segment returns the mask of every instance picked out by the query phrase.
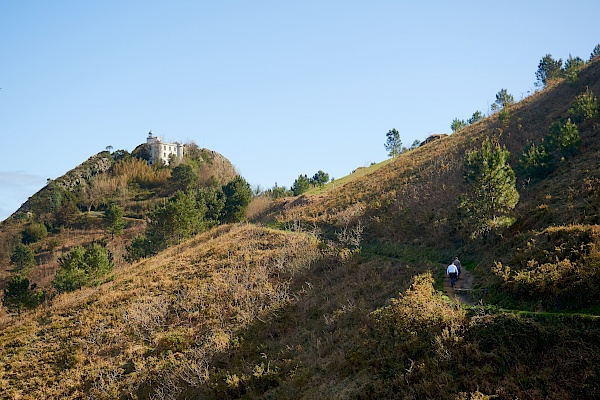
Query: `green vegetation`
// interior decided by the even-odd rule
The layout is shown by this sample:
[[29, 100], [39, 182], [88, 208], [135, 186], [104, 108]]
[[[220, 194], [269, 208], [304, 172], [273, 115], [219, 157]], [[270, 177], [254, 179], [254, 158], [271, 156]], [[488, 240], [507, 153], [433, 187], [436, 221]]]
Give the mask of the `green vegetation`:
[[126, 223], [123, 217], [123, 211], [114, 201], [110, 201], [103, 215], [103, 219], [106, 225], [106, 231], [114, 237], [114, 235], [121, 235], [126, 225]]
[[43, 301], [45, 296], [44, 292], [40, 291], [35, 291], [35, 284], [31, 285], [29, 279], [19, 274], [17, 274], [10, 279], [4, 292], [3, 304], [10, 310], [19, 313], [25, 309], [35, 307]]
[[[556, 82], [514, 104], [502, 90], [497, 96], [499, 112], [488, 117], [475, 113], [458, 135], [444, 137], [376, 164], [358, 168], [349, 175], [332, 181], [324, 171], [303, 176], [310, 186], [301, 198], [285, 198], [291, 191], [278, 185], [246, 204], [253, 192], [227, 161], [210, 151], [190, 145], [179, 165], [153, 167], [141, 158], [143, 145], [130, 154], [108, 148], [44, 188], [0, 228], [0, 258], [6, 267], [17, 244], [28, 247], [36, 262], [21, 269], [14, 264], [0, 272], [3, 295], [0, 311], [0, 390], [5, 398], [327, 399], [331, 398], [548, 399], [594, 398], [600, 389], [600, 217], [599, 114], [594, 94], [600, 90], [600, 64], [569, 57]], [[443, 267], [457, 255], [464, 261], [463, 290], [448, 290]], [[106, 229], [121, 218], [128, 222], [121, 230]], [[518, 165], [516, 178], [509, 165]], [[566, 71], [577, 72], [572, 82]], [[45, 226], [47, 237], [37, 235]]]
[[500, 110], [502, 110], [514, 103], [514, 97], [510, 94], [509, 94], [507, 90], [503, 88], [496, 94], [496, 98], [495, 101], [492, 105], [492, 110], [502, 109]]
[[223, 193], [225, 197], [221, 221], [226, 223], [237, 222], [241, 222], [244, 217], [245, 211], [249, 204], [252, 197], [252, 189], [246, 180], [242, 177], [238, 175], [236, 178], [223, 187]]
[[543, 57], [538, 66], [538, 70], [536, 72], [537, 84], [540, 86], [544, 86], [548, 84], [552, 81], [560, 78], [562, 74], [562, 59], [557, 60], [553, 59], [551, 54], [547, 54], [547, 55]]
[[112, 253], [103, 246], [97, 243], [95, 243], [85, 248], [81, 247], [77, 247], [59, 258], [59, 262], [60, 268], [52, 282], [55, 288], [59, 293], [73, 291], [87, 285], [94, 284], [100, 278], [112, 271], [114, 265]]
[[598, 102], [596, 98], [592, 92], [587, 87], [585, 92], [576, 97], [575, 101], [574, 101], [568, 111], [569, 115], [573, 118], [574, 123], [580, 123], [586, 120], [594, 118], [598, 114], [599, 110]]
[[464, 120], [461, 120], [457, 118], [455, 118], [452, 122], [450, 126], [450, 127], [453, 133], [462, 129], [468, 125]]
[[401, 153], [402, 147], [402, 143], [399, 132], [394, 128], [386, 132], [386, 142], [384, 145], [385, 149], [388, 153], [388, 157], [395, 157]]
[[484, 119], [484, 116], [482, 112], [478, 110], [473, 113], [472, 117], [467, 120], [467, 123], [470, 125], [474, 124]]
[[514, 218], [510, 216], [519, 199], [519, 195], [516, 189], [516, 180], [514, 172], [508, 163], [509, 153], [506, 148], [487, 140], [482, 145], [480, 150], [474, 150], [468, 154], [465, 163], [466, 173], [465, 177], [466, 183], [466, 191], [461, 200], [460, 209], [464, 217], [463, 223], [472, 238], [485, 236], [491, 232], [512, 225]]
[[596, 58], [600, 57], [600, 44], [597, 44], [594, 48], [591, 54], [590, 55], [590, 61], [594, 60]]
[[22, 243], [26, 244], [30, 244], [35, 243], [46, 238], [48, 234], [47, 229], [45, 225], [40, 223], [33, 223], [28, 226], [22, 231]]
[[24, 244], [20, 243], [15, 246], [10, 257], [11, 264], [15, 266], [19, 270], [34, 266], [35, 264], [34, 254], [30, 247]]

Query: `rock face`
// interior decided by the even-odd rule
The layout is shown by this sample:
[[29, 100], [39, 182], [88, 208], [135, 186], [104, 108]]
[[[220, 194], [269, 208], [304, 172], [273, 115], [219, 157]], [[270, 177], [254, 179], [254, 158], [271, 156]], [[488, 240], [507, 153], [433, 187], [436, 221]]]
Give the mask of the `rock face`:
[[[93, 156], [75, 168], [69, 171], [64, 175], [53, 181], [53, 184], [69, 192], [73, 192], [79, 189], [83, 189], [87, 187], [91, 178], [97, 175], [108, 172], [112, 166], [113, 162], [108, 152], [104, 151]], [[47, 186], [41, 189], [26, 201], [11, 217], [14, 217], [20, 214], [24, 214], [31, 211], [31, 202], [33, 198], [43, 196], [45, 192], [49, 190]]]
[[448, 134], [433, 134], [428, 137], [421, 143], [420, 143], [419, 147], [423, 146], [427, 144], [436, 140], [438, 140], [448, 136]]

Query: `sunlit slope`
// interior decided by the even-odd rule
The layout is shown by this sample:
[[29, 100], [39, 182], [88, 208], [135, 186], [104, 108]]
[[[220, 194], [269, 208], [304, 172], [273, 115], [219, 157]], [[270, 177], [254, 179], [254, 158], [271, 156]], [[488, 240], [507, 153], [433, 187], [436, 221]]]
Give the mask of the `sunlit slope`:
[[226, 226], [172, 248], [155, 257], [116, 271], [112, 281], [95, 288], [86, 288], [56, 297], [51, 303], [22, 318], [0, 331], [0, 389], [9, 398], [31, 398], [42, 395], [46, 398], [78, 397], [82, 392], [94, 398], [119, 398], [121, 393], [129, 391], [142, 392], [156, 379], [155, 372], [168, 370], [167, 365], [174, 363], [191, 368], [199, 380], [212, 354], [229, 345], [236, 333], [258, 319], [266, 320], [292, 300], [288, 282], [295, 274], [311, 265], [320, 256], [313, 237], [250, 226]]
[[[569, 118], [568, 110], [575, 98], [589, 88], [594, 94], [600, 94], [600, 61], [586, 65], [576, 84], [561, 81], [508, 107], [509, 118], [501, 121], [498, 113], [446, 137], [400, 155], [390, 162], [373, 165], [363, 175], [352, 180], [352, 175], [327, 186], [326, 190], [314, 195], [309, 194], [300, 199], [284, 200], [275, 204], [269, 215], [271, 221], [287, 222], [297, 220], [339, 228], [360, 221], [365, 228], [365, 237], [385, 241], [415, 242], [438, 246], [456, 247], [461, 245], [464, 233], [458, 231], [459, 223], [457, 209], [460, 196], [467, 190], [463, 179], [465, 154], [478, 147], [488, 137], [510, 150], [510, 164], [517, 173], [517, 184], [521, 199], [515, 211], [517, 230], [540, 229], [555, 224], [596, 223], [598, 191], [595, 183], [600, 177], [598, 168], [599, 124], [598, 117], [579, 124], [582, 145], [577, 153], [562, 162], [543, 179], [535, 181], [519, 170], [519, 159], [531, 143], [541, 144], [553, 122]], [[550, 208], [539, 211], [542, 204]]]

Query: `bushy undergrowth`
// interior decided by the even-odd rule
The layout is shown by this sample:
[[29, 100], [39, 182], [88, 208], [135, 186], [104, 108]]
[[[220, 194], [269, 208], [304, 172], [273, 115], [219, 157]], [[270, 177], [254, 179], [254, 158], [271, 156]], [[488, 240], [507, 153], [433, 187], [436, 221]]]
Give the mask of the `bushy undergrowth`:
[[[514, 306], [520, 301], [524, 304], [535, 304], [547, 309], [577, 310], [587, 308], [597, 308], [600, 304], [600, 234], [597, 227], [575, 225], [568, 227], [558, 227], [548, 228], [539, 233], [523, 236], [519, 241], [515, 240], [514, 245], [518, 248], [508, 260], [496, 262], [492, 269], [495, 274], [501, 281], [499, 296], [494, 300], [505, 302]], [[509, 296], [503, 300], [503, 296]]]

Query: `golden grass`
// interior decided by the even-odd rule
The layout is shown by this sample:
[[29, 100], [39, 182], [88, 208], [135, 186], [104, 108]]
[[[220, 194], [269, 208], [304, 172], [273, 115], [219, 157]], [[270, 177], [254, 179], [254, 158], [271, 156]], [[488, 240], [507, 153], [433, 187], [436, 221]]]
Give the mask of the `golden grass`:
[[[87, 288], [55, 297], [48, 305], [27, 313], [0, 331], [0, 371], [11, 371], [0, 376], [0, 388], [11, 398], [77, 398], [84, 391], [94, 398], [113, 398], [116, 394], [153, 380], [154, 371], [165, 368], [174, 348], [185, 359], [195, 358], [200, 351], [206, 357], [228, 344], [232, 334], [256, 319], [269, 320], [274, 310], [291, 301], [287, 279], [313, 263], [319, 256], [316, 241], [311, 236], [270, 230], [249, 225], [221, 227], [131, 266], [116, 268], [114, 280], [95, 288]], [[129, 363], [135, 365], [135, 372], [125, 375], [121, 366]]]

